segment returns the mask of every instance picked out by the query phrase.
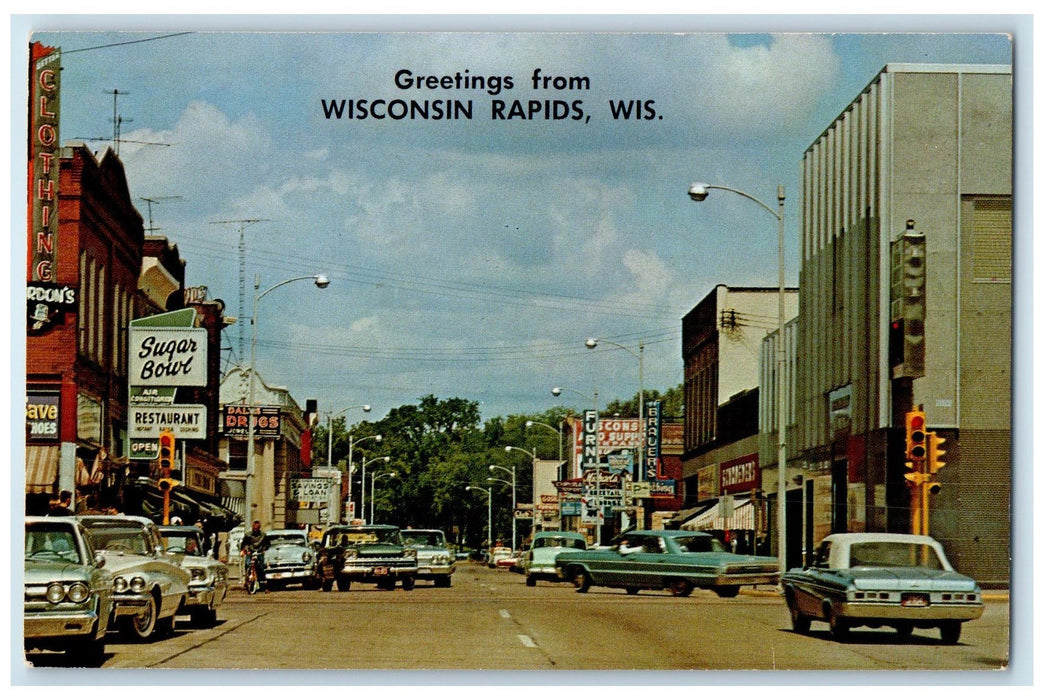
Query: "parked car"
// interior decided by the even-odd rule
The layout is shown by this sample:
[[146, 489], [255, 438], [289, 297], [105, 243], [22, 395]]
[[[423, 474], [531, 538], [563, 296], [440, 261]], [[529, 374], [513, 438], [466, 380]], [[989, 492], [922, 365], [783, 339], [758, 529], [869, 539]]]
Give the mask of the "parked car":
[[229, 573], [227, 565], [204, 553], [205, 533], [198, 528], [189, 526], [159, 526], [158, 529], [163, 541], [165, 551], [189, 574], [188, 596], [183, 610], [190, 615], [193, 624], [211, 626], [217, 623], [217, 610], [226, 597], [229, 586]]
[[318, 580], [316, 576], [316, 553], [304, 530], [294, 529], [271, 530], [265, 535], [262, 546], [264, 550], [264, 573], [265, 585], [274, 590], [293, 583], [299, 583], [308, 588], [318, 587]]
[[404, 543], [416, 549], [418, 564], [417, 579], [433, 581], [436, 587], [450, 587], [452, 583], [452, 576], [456, 568], [456, 558], [448, 546], [444, 532], [440, 530], [422, 529], [410, 529], [401, 531]]
[[938, 628], [943, 643], [956, 644], [960, 636], [963, 622], [980, 618], [984, 608], [980, 589], [974, 580], [955, 571], [947, 559], [940, 543], [928, 536], [879, 533], [830, 534], [819, 544], [808, 567], [791, 569], [782, 576], [782, 586], [795, 632], [807, 633], [813, 620], [827, 621], [833, 636], [839, 639], [846, 637], [851, 628], [862, 626], [894, 628], [900, 640], [909, 639], [914, 628]]
[[502, 567], [506, 568], [511, 565], [514, 554], [510, 547], [497, 546], [490, 550], [487, 564], [489, 568], [493, 568]]
[[318, 556], [317, 568], [319, 580], [324, 591], [331, 591], [335, 581], [340, 591], [348, 591], [352, 582], [376, 583], [378, 587], [389, 590], [394, 589], [397, 581], [401, 582], [403, 590], [413, 590], [418, 568], [417, 551], [404, 543], [399, 528], [391, 525], [338, 525], [329, 527], [324, 533]]
[[521, 559], [521, 569], [526, 578], [526, 585], [531, 587], [535, 586], [538, 580], [555, 581], [561, 581], [555, 565], [555, 558], [558, 554], [568, 550], [587, 550], [585, 537], [577, 532], [555, 531], [541, 531], [534, 534], [529, 549], [523, 552]]
[[104, 554], [106, 571], [113, 577], [114, 621], [131, 636], [144, 641], [172, 633], [175, 625], [175, 615], [181, 611], [187, 600], [190, 575], [173, 557], [165, 552], [157, 526], [146, 518], [134, 516], [78, 516], [96, 550]]
[[71, 661], [87, 666], [99, 666], [104, 659], [106, 634], [113, 607], [112, 578], [104, 568], [104, 556], [95, 552], [82, 525], [71, 517], [26, 517], [25, 522], [24, 579], [24, 647], [26, 652], [36, 649], [65, 652]]
[[555, 561], [560, 577], [573, 582], [578, 592], [587, 592], [592, 585], [625, 589], [628, 594], [636, 594], [642, 589], [669, 590], [674, 596], [689, 596], [694, 588], [712, 589], [721, 597], [735, 597], [742, 585], [775, 584], [779, 579], [779, 567], [776, 558], [730, 553], [718, 540], [708, 533], [673, 530], [635, 530], [620, 534], [609, 549], [567, 550], [557, 555]]

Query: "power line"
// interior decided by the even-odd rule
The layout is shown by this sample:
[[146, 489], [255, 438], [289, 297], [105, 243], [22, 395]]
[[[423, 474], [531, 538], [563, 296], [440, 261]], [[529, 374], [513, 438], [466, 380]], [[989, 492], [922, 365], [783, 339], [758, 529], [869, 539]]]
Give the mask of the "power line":
[[116, 42], [108, 44], [69, 50], [62, 50], [62, 56], [76, 53], [135, 44], [177, 37], [196, 33], [190, 31], [182, 32], [121, 42]]

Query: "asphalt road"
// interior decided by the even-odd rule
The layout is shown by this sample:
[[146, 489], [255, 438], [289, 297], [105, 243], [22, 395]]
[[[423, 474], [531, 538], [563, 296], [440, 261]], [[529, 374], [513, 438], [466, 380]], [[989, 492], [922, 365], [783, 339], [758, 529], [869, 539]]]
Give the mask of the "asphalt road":
[[[194, 628], [187, 618], [179, 618], [174, 636], [142, 645], [110, 634], [103, 669], [267, 669], [517, 671], [589, 670], [650, 671], [683, 670], [856, 670], [860, 671], [939, 670], [995, 671], [1005, 667], [1008, 656], [1009, 609], [1006, 601], [990, 601], [982, 619], [967, 623], [959, 645], [942, 645], [936, 630], [916, 630], [910, 643], [898, 644], [891, 629], [858, 629], [842, 644], [830, 638], [824, 623], [814, 623], [808, 636], [792, 633], [785, 605], [775, 592], [745, 590], [736, 599], [721, 599], [711, 592], [697, 591], [687, 599], [653, 591], [630, 597], [620, 590], [596, 588], [580, 595], [568, 584], [541, 583], [530, 589], [519, 574], [468, 563], [459, 566], [451, 588], [436, 588], [421, 581], [413, 591], [382, 591], [371, 585], [355, 585], [349, 592], [292, 589], [248, 596], [239, 588], [230, 592], [214, 628]], [[35, 667], [62, 666], [61, 658], [44, 654], [29, 658]]]

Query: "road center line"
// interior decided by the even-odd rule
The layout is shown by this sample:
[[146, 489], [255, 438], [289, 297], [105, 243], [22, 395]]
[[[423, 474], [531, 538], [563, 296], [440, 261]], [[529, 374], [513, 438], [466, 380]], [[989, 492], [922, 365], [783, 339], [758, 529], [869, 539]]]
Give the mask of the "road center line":
[[504, 609], [500, 609], [499, 612], [500, 616], [505, 619], [511, 619], [511, 616], [508, 610]]
[[518, 637], [522, 644], [527, 647], [533, 648], [537, 648], [537, 644], [527, 635], [519, 634]]

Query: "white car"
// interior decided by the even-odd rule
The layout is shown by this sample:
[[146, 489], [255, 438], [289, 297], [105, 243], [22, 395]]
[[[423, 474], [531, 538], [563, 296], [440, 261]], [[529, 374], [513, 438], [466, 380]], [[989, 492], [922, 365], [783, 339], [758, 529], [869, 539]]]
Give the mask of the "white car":
[[217, 621], [217, 608], [223, 603], [228, 591], [228, 567], [223, 563], [204, 553], [204, 532], [198, 528], [189, 526], [159, 526], [159, 531], [163, 539], [166, 552], [190, 574], [189, 593], [184, 610], [190, 615], [193, 623], [197, 625], [214, 626]]
[[402, 530], [402, 536], [405, 543], [415, 548], [417, 552], [418, 566], [417, 579], [433, 581], [436, 587], [450, 587], [453, 573], [456, 567], [454, 554], [449, 550], [444, 532], [440, 530], [418, 529]]

